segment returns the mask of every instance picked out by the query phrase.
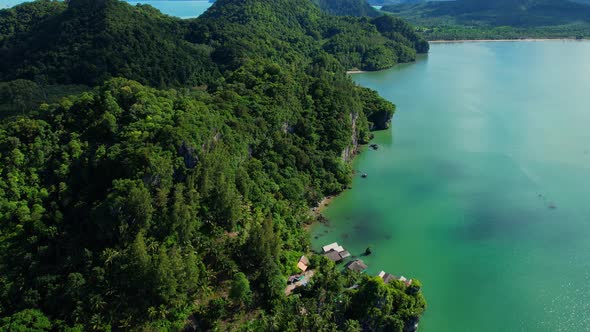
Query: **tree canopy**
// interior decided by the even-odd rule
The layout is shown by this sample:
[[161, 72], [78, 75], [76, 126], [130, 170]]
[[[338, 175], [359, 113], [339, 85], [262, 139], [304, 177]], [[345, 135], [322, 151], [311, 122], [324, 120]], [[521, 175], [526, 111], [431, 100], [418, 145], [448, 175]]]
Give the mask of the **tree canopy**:
[[312, 0], [315, 4], [319, 6], [322, 10], [328, 13], [333, 15], [344, 16], [361, 16], [376, 17], [382, 15], [365, 0]]

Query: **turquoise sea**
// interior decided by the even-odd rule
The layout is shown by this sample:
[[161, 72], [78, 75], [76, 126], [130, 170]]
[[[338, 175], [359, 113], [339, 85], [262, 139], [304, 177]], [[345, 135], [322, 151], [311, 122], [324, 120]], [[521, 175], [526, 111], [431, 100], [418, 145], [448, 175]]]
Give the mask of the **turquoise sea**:
[[[376, 274], [382, 270], [397, 275], [421, 279], [429, 307], [419, 327], [425, 332], [498, 331], [590, 331], [590, 74], [590, 42], [548, 41], [433, 44], [430, 54], [413, 63], [380, 72], [352, 75], [357, 84], [372, 88], [399, 106], [391, 129], [377, 133], [375, 141], [380, 147], [377, 151], [366, 150], [356, 159], [354, 167], [358, 172], [351, 189], [335, 199], [325, 211], [330, 223], [312, 228], [314, 248], [336, 241], [358, 256], [370, 244], [374, 254], [364, 259], [369, 266], [367, 273]], [[359, 173], [368, 173], [367, 179], [360, 178]]]
[[[212, 5], [207, 1], [156, 1], [146, 0], [144, 1], [127, 1], [132, 4], [148, 4], [158, 9], [165, 14], [182, 18], [193, 18], [199, 16], [208, 9]], [[0, 0], [0, 9], [8, 8], [27, 1], [19, 0]]]

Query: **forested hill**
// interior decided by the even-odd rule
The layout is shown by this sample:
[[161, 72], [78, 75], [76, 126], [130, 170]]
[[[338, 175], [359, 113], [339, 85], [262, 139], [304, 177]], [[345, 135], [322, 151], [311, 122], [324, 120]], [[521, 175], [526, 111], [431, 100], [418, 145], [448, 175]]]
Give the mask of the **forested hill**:
[[[381, 14], [374, 8], [365, 0], [310, 0], [325, 12], [332, 15], [345, 16], [351, 16], [360, 17], [365, 16], [372, 17], [376, 17]], [[216, 2], [211, 0], [210, 2]]]
[[[197, 30], [211, 17], [221, 14], [221, 19], [230, 18], [240, 24], [248, 20], [253, 31], [223, 29], [222, 25], [211, 22], [207, 23], [211, 28], [232, 35], [227, 43], [234, 43], [233, 48], [243, 49], [242, 40], [255, 39], [251, 46], [264, 47], [271, 52], [276, 47], [259, 42], [269, 33], [283, 39], [305, 30], [301, 40], [307, 39], [326, 43], [326, 50], [337, 56], [346, 67], [372, 70], [390, 67], [396, 63], [414, 60], [416, 50], [423, 53], [428, 47], [409, 25], [394, 18], [385, 19], [394, 30], [376, 30], [374, 21], [337, 19], [320, 12], [308, 0], [284, 4], [287, 8], [279, 8], [280, 2], [261, 2], [255, 6], [248, 1], [218, 1], [201, 19], [183, 20], [163, 15], [148, 5], [133, 7], [117, 0], [73, 0], [67, 10], [63, 3], [47, 0], [41, 0], [0, 11], [0, 31], [7, 31], [0, 38], [0, 82], [20, 78], [68, 84], [73, 83], [93, 85], [110, 77], [123, 76], [153, 86], [173, 86], [209, 84], [217, 78], [218, 72], [212, 62], [232, 55], [222, 51], [224, 45], [212, 45], [213, 40]], [[252, 7], [253, 13], [231, 12], [231, 8], [246, 8]], [[286, 15], [300, 15], [301, 21], [283, 21]], [[261, 17], [259, 9], [264, 11], [266, 17]], [[30, 15], [41, 17], [31, 20]]]
[[456, 0], [444, 2], [430, 2], [422, 4], [412, 4], [384, 7], [383, 10], [398, 13], [402, 16], [417, 22], [424, 22], [447, 19], [460, 24], [497, 26], [530, 27], [562, 25], [581, 22], [590, 23], [590, 6], [567, 0], [496, 0], [492, 1], [484, 0]]
[[216, 78], [216, 71], [210, 57], [211, 48], [186, 42], [183, 37], [187, 32], [187, 23], [179, 19], [164, 15], [149, 5], [133, 7], [124, 2], [112, 0], [72, 0], [67, 8], [63, 2], [43, 0], [20, 5], [0, 12], [0, 31], [7, 31], [0, 38], [0, 55], [3, 60], [0, 64], [0, 80], [5, 81], [20, 78], [66, 84], [75, 83], [94, 85], [114, 76], [122, 76], [151, 85], [196, 85], [210, 82]]
[[[396, 107], [373, 91], [356, 86], [344, 72], [351, 67], [378, 69], [414, 59], [417, 52], [426, 52], [429, 46], [405, 22], [391, 17], [361, 18], [328, 16], [308, 0], [219, 0], [202, 18], [184, 21], [163, 15], [147, 5], [134, 7], [115, 0], [71, 0], [66, 4], [44, 0], [0, 11], [0, 39], [2, 56], [0, 94], [6, 106], [20, 115], [5, 118], [0, 125], [0, 330], [35, 331], [210, 331], [411, 331], [426, 307], [419, 282], [383, 281], [379, 278], [350, 272], [344, 273], [323, 256], [311, 254], [304, 226], [317, 218], [309, 210], [327, 195], [338, 193], [350, 186], [352, 174], [350, 160], [359, 145], [371, 139], [370, 130], [386, 128]], [[297, 262], [305, 253], [315, 274], [308, 285], [286, 298], [284, 290], [288, 276], [299, 272]], [[71, 83], [87, 84], [87, 91], [50, 102], [49, 95], [56, 95]]]
[[382, 9], [422, 27], [423, 35], [429, 40], [444, 39], [495, 39], [544, 38], [590, 38], [590, 4], [584, 0], [573, 1], [563, 0], [457, 0], [455, 1], [433, 2], [414, 4], [405, 4], [386, 6]]
[[[218, 0], [201, 18], [192, 22], [188, 39], [196, 43], [208, 43], [217, 51], [211, 56], [223, 67], [239, 65], [246, 58], [255, 54], [261, 54], [281, 62], [287, 59], [292, 63], [299, 55], [305, 55], [305, 59], [309, 59], [317, 55], [320, 49], [332, 55], [347, 69], [377, 70], [387, 68], [401, 62], [413, 61], [418, 53], [428, 52], [428, 43], [407, 23], [391, 16], [385, 16], [372, 19], [347, 17], [338, 17], [325, 14], [309, 1], [305, 0], [289, 1], [283, 0], [263, 2], [246, 0], [238, 4], [230, 0]], [[255, 16], [244, 17], [241, 13], [244, 8], [256, 12]]]

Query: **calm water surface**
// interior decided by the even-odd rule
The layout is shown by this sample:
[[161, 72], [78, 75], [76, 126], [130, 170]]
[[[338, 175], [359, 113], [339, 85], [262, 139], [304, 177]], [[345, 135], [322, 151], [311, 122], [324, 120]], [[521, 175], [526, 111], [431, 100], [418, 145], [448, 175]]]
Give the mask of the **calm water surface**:
[[334, 200], [325, 213], [332, 223], [314, 227], [313, 243], [316, 248], [336, 240], [356, 255], [372, 244], [374, 254], [366, 259], [371, 275], [381, 270], [422, 280], [429, 307], [420, 329], [429, 332], [462, 331], [590, 331], [590, 143], [590, 42], [531, 42], [441, 44], [433, 45], [427, 58], [383, 72], [355, 75], [354, 80], [363, 86], [372, 88], [399, 106], [391, 131], [379, 132], [375, 141], [381, 149], [366, 151], [355, 160], [355, 169], [368, 173], [368, 179], [355, 178], [353, 188]]
[[[172, 16], [176, 16], [182, 18], [191, 18], [198, 17], [208, 9], [212, 4], [207, 1], [155, 1], [145, 0], [143, 1], [127, 1], [132, 4], [148, 4], [158, 9], [163, 13]], [[0, 9], [8, 8], [27, 1], [19, 0], [0, 0]]]

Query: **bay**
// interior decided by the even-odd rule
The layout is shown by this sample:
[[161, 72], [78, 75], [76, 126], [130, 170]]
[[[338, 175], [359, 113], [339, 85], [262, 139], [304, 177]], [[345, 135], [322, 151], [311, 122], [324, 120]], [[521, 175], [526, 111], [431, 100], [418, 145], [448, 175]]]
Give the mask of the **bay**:
[[352, 188], [332, 201], [324, 213], [330, 223], [312, 227], [313, 247], [318, 250], [324, 244], [337, 241], [357, 256], [370, 244], [374, 254], [363, 259], [370, 265], [367, 273], [376, 275], [380, 270], [422, 280], [428, 308], [420, 325], [420, 331], [585, 331], [590, 329], [590, 191], [590, 64], [590, 42], [545, 41], [526, 42], [433, 44], [429, 55], [412, 64], [402, 65], [386, 71], [354, 75], [353, 79], [360, 85], [372, 88], [399, 106], [391, 130], [377, 133], [374, 142], [380, 147], [377, 151], [365, 150], [353, 163], [357, 171]]

